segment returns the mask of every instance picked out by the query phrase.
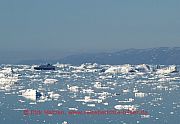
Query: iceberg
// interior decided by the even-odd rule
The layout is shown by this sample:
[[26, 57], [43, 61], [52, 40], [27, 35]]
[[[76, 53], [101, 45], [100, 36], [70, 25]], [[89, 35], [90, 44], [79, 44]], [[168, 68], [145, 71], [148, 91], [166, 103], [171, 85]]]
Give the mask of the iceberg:
[[113, 73], [114, 74], [119, 73], [123, 73], [136, 72], [136, 71], [131, 65], [127, 64], [126, 65], [116, 66], [112, 66], [105, 71], [105, 73]]
[[94, 102], [101, 103], [103, 101], [100, 99], [91, 99], [90, 96], [85, 96], [84, 99], [77, 99], [76, 101], [89, 102]]
[[171, 73], [178, 72], [177, 69], [178, 68], [174, 65], [170, 65], [172, 66], [164, 67], [166, 68], [157, 69], [156, 73], [159, 74], [167, 74]]
[[136, 109], [135, 105], [115, 105], [114, 108], [120, 110], [136, 110], [137, 108]]
[[7, 90], [8, 89], [9, 91], [12, 85], [17, 84], [17, 83], [20, 79], [19, 80], [18, 74], [14, 74], [13, 70], [11, 69], [13, 68], [2, 68], [4, 69], [0, 71], [0, 89], [4, 89]]
[[40, 92], [34, 89], [27, 89], [19, 92], [22, 92], [22, 96], [26, 98], [31, 100], [36, 101], [36, 99], [41, 97], [43, 94]]
[[60, 95], [55, 93], [52, 91], [53, 92], [48, 92], [48, 94], [49, 98], [57, 100], [60, 96]]
[[145, 64], [143, 64], [135, 66], [135, 70], [137, 70], [139, 72], [149, 72], [151, 69], [149, 65]]
[[140, 97], [141, 98], [146, 96], [148, 94], [146, 94], [142, 92], [135, 92], [135, 97]]
[[69, 91], [70, 90], [72, 92], [78, 92], [79, 91], [79, 87], [77, 86], [71, 86], [67, 85]]
[[54, 84], [55, 83], [59, 81], [56, 79], [45, 79], [44, 83], [47, 84]]

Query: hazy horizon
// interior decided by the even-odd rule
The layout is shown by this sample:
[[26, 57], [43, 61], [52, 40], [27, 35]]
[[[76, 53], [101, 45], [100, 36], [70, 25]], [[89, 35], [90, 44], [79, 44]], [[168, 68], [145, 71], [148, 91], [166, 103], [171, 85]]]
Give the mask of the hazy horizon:
[[52, 63], [56, 62], [54, 61], [59, 62], [59, 60], [63, 59], [72, 55], [79, 56], [87, 55], [87, 56], [92, 54], [96, 55], [106, 53], [110, 53], [115, 54], [116, 52], [120, 52], [126, 50], [130, 50], [131, 52], [131, 49], [142, 50], [149, 50], [153, 49], [168, 48], [168, 49], [175, 48], [179, 48], [180, 50], [180, 47], [170, 47], [162, 46], [164, 47], [160, 47], [140, 48], [134, 48], [122, 49], [118, 49], [103, 51], [74, 51], [64, 52], [64, 53], [60, 51], [56, 50], [52, 51], [38, 51], [36, 54], [36, 51], [28, 51], [24, 52], [19, 50], [20, 51], [13, 52], [15, 51], [9, 51], [5, 53], [0, 53], [0, 63], [3, 64], [19, 64], [19, 63], [23, 64], [23, 62], [25, 62], [24, 65], [27, 61], [27, 63], [31, 62], [30, 63], [36, 62], [34, 63], [40, 62], [39, 65], [42, 61], [42, 63], [54, 62]]
[[97, 52], [116, 51], [126, 49], [135, 48], [140, 49], [144, 48], [165, 47], [176, 47], [180, 46], [180, 17], [179, 13], [180, 9], [180, 0], [158, 0], [145, 1], [141, 0], [137, 2], [128, 0], [124, 1], [114, 0], [115, 1], [103, 0], [93, 0], [89, 1], [79, 0], [74, 1], [58, 0], [51, 1], [47, 0], [34, 0], [28, 1], [20, 0], [16, 1], [10, 0], [5, 1], [0, 1], [0, 44], [0, 51], [1, 61], [5, 61], [9, 59], [13, 60], [17, 58], [46, 57], [51, 57], [59, 55], [61, 57], [71, 54], [93, 52]]

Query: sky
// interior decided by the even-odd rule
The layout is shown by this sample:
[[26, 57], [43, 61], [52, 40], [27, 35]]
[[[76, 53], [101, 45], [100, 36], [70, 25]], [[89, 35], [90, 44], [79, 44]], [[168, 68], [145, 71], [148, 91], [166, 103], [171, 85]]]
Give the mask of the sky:
[[33, 57], [35, 53], [51, 55], [57, 53], [61, 55], [69, 53], [82, 52], [110, 51], [133, 48], [140, 48], [163, 47], [167, 46], [172, 47], [180, 47], [180, 0], [0, 0], [0, 56], [3, 52], [5, 56], [14, 56], [15, 53], [24, 57], [26, 53], [33, 53], [29, 56]]

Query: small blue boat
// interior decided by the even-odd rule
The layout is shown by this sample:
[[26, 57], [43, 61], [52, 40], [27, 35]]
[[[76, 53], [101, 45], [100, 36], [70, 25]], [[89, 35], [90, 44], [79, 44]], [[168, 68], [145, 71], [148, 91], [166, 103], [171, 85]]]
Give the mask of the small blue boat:
[[55, 70], [55, 66], [50, 65], [52, 64], [47, 64], [45, 65], [41, 65], [37, 67], [34, 67], [35, 70]]

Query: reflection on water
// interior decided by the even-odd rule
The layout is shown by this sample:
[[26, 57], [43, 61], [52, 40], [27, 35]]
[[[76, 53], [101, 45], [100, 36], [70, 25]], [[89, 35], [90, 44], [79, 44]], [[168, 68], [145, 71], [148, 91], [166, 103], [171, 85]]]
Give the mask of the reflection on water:
[[[19, 124], [30, 123], [41, 123], [50, 124], [54, 123], [59, 124], [110, 124], [139, 124], [137, 123], [156, 124], [178, 124], [180, 116], [180, 75], [177, 71], [179, 67], [174, 66], [167, 67], [165, 66], [161, 69], [156, 70], [155, 65], [122, 65], [116, 66], [92, 64], [85, 64], [77, 66], [57, 64], [57, 70], [53, 71], [34, 71], [30, 65], [2, 65], [0, 71], [0, 123], [13, 123], [15, 122]], [[129, 111], [133, 112], [138, 111], [145, 111], [147, 114], [130, 114], [126, 113], [116, 114], [108, 113], [108, 114], [96, 113], [99, 112], [110, 111]], [[94, 114], [91, 112], [97, 112]]]

